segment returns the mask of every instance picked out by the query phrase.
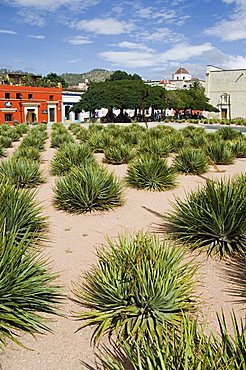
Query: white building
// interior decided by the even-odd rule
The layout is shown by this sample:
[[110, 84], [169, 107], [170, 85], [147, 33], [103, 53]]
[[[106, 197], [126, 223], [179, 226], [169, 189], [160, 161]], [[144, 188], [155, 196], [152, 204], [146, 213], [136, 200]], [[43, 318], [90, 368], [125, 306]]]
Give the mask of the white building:
[[[246, 118], [246, 69], [233, 69], [229, 70], [209, 65], [207, 66], [206, 81], [206, 89], [205, 91], [207, 96], [210, 100], [209, 103], [218, 108], [220, 112], [217, 114], [218, 118], [225, 119], [242, 118]], [[217, 116], [214, 114], [210, 114], [210, 116]]]
[[188, 71], [189, 70], [185, 69], [182, 65], [172, 76], [172, 80], [176, 81], [181, 80], [183, 81], [184, 80], [186, 81], [191, 80], [192, 76], [191, 75]]

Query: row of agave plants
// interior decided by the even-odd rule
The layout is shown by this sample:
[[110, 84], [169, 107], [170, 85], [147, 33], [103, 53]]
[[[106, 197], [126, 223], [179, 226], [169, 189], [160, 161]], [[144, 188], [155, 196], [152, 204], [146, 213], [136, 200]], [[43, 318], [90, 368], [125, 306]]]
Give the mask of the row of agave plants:
[[[57, 182], [54, 190], [56, 206], [69, 212], [82, 213], [90, 212], [94, 210], [108, 210], [115, 207], [120, 206], [124, 203], [124, 191], [125, 185], [133, 188], [157, 191], [163, 191], [174, 188], [177, 184], [178, 173], [193, 174], [200, 175], [208, 170], [210, 164], [231, 164], [237, 157], [246, 157], [246, 140], [240, 132], [227, 127], [221, 129], [215, 134], [208, 134], [201, 128], [188, 127], [181, 131], [177, 131], [173, 128], [162, 126], [148, 130], [135, 124], [128, 128], [111, 125], [106, 128], [98, 125], [91, 125], [88, 130], [75, 124], [70, 126], [71, 131], [81, 143], [75, 142], [74, 138], [64, 126], [58, 124], [53, 126], [51, 141], [51, 146], [58, 149], [51, 163], [51, 175], [62, 176]], [[128, 168], [124, 181], [118, 179], [103, 166], [96, 161], [94, 152], [104, 152], [103, 162], [115, 164], [128, 163]], [[173, 156], [173, 164], [169, 165], [166, 156]]]
[[[98, 264], [85, 274], [74, 288], [75, 300], [82, 308], [82, 312], [77, 316], [82, 322], [80, 329], [91, 325], [94, 329], [92, 340], [97, 344], [104, 335], [108, 336], [113, 347], [100, 347], [98, 354], [99, 361], [98, 368], [151, 370], [158, 369], [199, 369], [203, 370], [214, 369], [245, 369], [246, 347], [246, 330], [244, 320], [238, 321], [232, 312], [232, 322], [235, 335], [230, 335], [223, 313], [217, 316], [221, 335], [213, 334], [205, 324], [199, 324], [197, 313], [199, 306], [199, 300], [196, 294], [195, 274], [198, 267], [188, 251], [193, 249], [206, 250], [209, 255], [218, 255], [222, 258], [241, 258], [234, 260], [228, 259], [228, 264], [242, 270], [240, 290], [235, 291], [245, 300], [246, 294], [245, 263], [246, 247], [246, 175], [241, 175], [232, 179], [216, 181], [208, 180], [205, 186], [187, 195], [185, 200], [177, 198], [173, 205], [173, 210], [163, 217], [163, 230], [170, 236], [161, 243], [158, 238], [141, 233], [132, 236], [122, 235], [118, 241], [108, 240], [108, 245], [97, 250]], [[112, 126], [107, 129], [93, 126], [86, 130], [73, 124], [71, 130], [84, 144], [78, 145], [64, 127], [55, 126], [52, 134], [56, 139], [58, 149], [51, 164], [52, 175], [64, 176], [57, 180], [55, 190], [55, 203], [57, 207], [72, 212], [87, 212], [93, 210], [104, 210], [122, 204], [122, 184], [103, 167], [96, 163], [93, 153], [104, 149], [104, 155], [115, 140], [119, 147], [121, 139], [124, 146], [130, 143], [138, 153], [140, 141], [143, 151], [148, 151], [151, 139], [160, 140], [162, 136], [168, 136], [168, 142], [174, 148], [179, 139], [192, 150], [193, 128], [188, 128], [175, 136], [172, 130], [159, 128], [149, 132], [134, 125], [128, 130]], [[240, 142], [244, 143], [244, 139], [238, 132], [223, 130], [212, 136], [198, 130], [205, 140], [221, 141], [230, 150]], [[152, 155], [147, 157], [149, 162], [153, 159], [163, 160], [160, 155]], [[121, 138], [116, 136], [119, 131], [123, 134]], [[139, 181], [139, 168], [136, 172]], [[133, 166], [137, 157], [129, 166]]]
[[2, 157], [6, 156], [6, 148], [8, 148], [12, 147], [12, 143], [18, 141], [19, 141], [23, 134], [25, 134], [28, 130], [28, 126], [25, 124], [21, 125], [17, 127], [11, 127], [7, 124], [4, 124], [0, 126], [0, 157]]
[[47, 314], [58, 314], [58, 306], [62, 299], [61, 290], [56, 280], [57, 275], [51, 271], [50, 262], [44, 254], [42, 248], [47, 240], [48, 222], [35, 198], [35, 192], [31, 188], [40, 183], [40, 174], [39, 170], [40, 156], [46, 137], [45, 127], [39, 126], [27, 132], [24, 124], [10, 130], [14, 130], [20, 126], [27, 134], [12, 156], [0, 164], [0, 303], [1, 309], [0, 332], [0, 349], [4, 348], [10, 340], [20, 344], [20, 332], [25, 332], [33, 335], [49, 330], [47, 322]]

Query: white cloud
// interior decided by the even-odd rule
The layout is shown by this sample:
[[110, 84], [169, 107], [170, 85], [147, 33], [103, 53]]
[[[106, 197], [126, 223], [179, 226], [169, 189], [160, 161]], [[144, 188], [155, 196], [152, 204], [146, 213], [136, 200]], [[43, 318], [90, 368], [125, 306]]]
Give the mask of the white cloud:
[[246, 57], [244, 56], [236, 55], [238, 56], [232, 56], [227, 55], [226, 57], [226, 61], [225, 62], [228, 67], [232, 69], [245, 68], [246, 64]]
[[[43, 1], [37, 0], [12, 0], [11, 5], [17, 6], [23, 8], [29, 8], [44, 9], [48, 11], [52, 11], [65, 6], [68, 6], [72, 8], [77, 7], [77, 9], [86, 8], [99, 2], [99, 0], [46, 0], [41, 0]], [[10, 5], [8, 0], [4, 1], [9, 5]]]
[[124, 52], [112, 51], [107, 51], [99, 54], [102, 58], [113, 63], [113, 65], [119, 66], [130, 67], [147, 67], [152, 66], [156, 64], [156, 59], [155, 54], [139, 51], [128, 51]]
[[67, 38], [62, 41], [67, 42], [73, 45], [83, 45], [92, 43], [93, 42], [86, 37], [84, 36], [72, 36], [68, 38]]
[[191, 45], [183, 43], [178, 44], [173, 47], [165, 52], [160, 54], [160, 58], [162, 62], [171, 61], [185, 61], [190, 59], [193, 57], [201, 56], [203, 54], [213, 49], [214, 47], [209, 42], [199, 45]]
[[16, 32], [12, 30], [0, 29], [0, 33], [12, 35], [17, 35], [17, 32]]
[[39, 40], [44, 40], [46, 37], [43, 35], [27, 35], [27, 37], [32, 38]]
[[44, 26], [46, 22], [44, 17], [40, 16], [39, 12], [34, 12], [33, 10], [25, 9], [23, 8], [18, 11], [18, 14], [20, 18], [19, 21], [29, 24], [33, 26], [43, 27]]
[[174, 43], [182, 41], [184, 38], [184, 36], [171, 31], [169, 28], [165, 27], [157, 29], [153, 32], [150, 33], [149, 31], [143, 32], [141, 36], [140, 34], [140, 37], [144, 38], [145, 41], [156, 42]]
[[112, 18], [93, 18], [95, 19], [87, 20], [83, 20], [76, 22], [73, 26], [77, 29], [97, 34], [110, 35], [117, 35], [125, 33], [129, 33], [133, 28], [133, 24], [132, 23], [128, 23], [124, 21], [120, 21], [116, 19]]
[[125, 41], [122, 41], [117, 44], [118, 47], [123, 48], [134, 50], [142, 50], [150, 52], [154, 50], [150, 48], [149, 48], [145, 45], [141, 43], [137, 43]]
[[223, 0], [224, 3], [237, 5], [235, 10], [229, 19], [222, 21], [210, 28], [204, 32], [208, 35], [216, 36], [224, 41], [234, 41], [239, 40], [246, 39], [246, 0]]

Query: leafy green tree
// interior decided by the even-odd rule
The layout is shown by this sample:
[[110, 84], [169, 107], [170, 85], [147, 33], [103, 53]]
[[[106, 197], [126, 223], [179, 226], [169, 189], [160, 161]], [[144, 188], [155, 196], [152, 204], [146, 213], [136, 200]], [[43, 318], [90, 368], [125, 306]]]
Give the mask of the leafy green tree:
[[134, 74], [132, 75], [127, 73], [127, 72], [119, 70], [116, 70], [110, 77], [110, 81], [113, 81], [118, 80], [116, 81], [123, 80], [138, 80], [142, 81], [142, 79], [138, 74]]
[[67, 88], [68, 86], [68, 84], [63, 77], [60, 76], [55, 73], [50, 73], [46, 76], [42, 77], [43, 78], [39, 81], [39, 85], [45, 87], [57, 87], [59, 83], [60, 84], [61, 84], [63, 88]]

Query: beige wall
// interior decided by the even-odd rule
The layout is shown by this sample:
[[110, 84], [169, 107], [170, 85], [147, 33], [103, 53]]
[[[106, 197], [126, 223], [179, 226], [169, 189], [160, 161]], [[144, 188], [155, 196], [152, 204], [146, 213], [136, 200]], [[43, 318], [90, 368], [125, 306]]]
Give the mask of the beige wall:
[[206, 94], [210, 100], [210, 103], [215, 106], [220, 110], [219, 118], [222, 118], [222, 110], [227, 111], [227, 118], [235, 118], [239, 117], [246, 118], [246, 69], [229, 70], [225, 70], [216, 67], [208, 66], [207, 70], [206, 79]]

